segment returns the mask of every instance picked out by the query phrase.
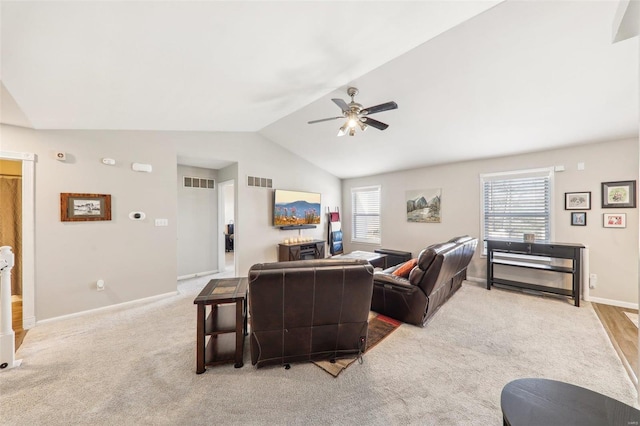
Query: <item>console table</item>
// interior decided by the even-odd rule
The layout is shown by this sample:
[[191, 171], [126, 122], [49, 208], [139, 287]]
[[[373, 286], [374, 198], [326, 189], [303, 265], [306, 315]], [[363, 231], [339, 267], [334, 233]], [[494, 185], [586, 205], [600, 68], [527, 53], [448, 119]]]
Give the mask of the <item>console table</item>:
[[279, 244], [278, 253], [278, 262], [300, 260], [317, 259], [321, 259], [325, 257], [325, 240], [313, 240], [311, 241], [296, 243]]
[[204, 373], [206, 365], [214, 365], [233, 362], [236, 369], [243, 366], [243, 356], [244, 340], [247, 333], [247, 295], [248, 281], [247, 277], [237, 278], [213, 279], [208, 283], [194, 301], [197, 306], [196, 374]]
[[[581, 250], [585, 247], [580, 244], [554, 243], [533, 243], [501, 240], [486, 239], [487, 245], [487, 289], [490, 290], [492, 284], [497, 284], [522, 288], [563, 295], [573, 297], [575, 306], [580, 307], [581, 283]], [[572, 275], [572, 289], [566, 289], [498, 278], [494, 277], [494, 265], [502, 265], [563, 273]], [[535, 261], [535, 257], [546, 257], [560, 259], [568, 259], [572, 261], [572, 266], [559, 266]], [[516, 259], [496, 258], [495, 255], [502, 253], [525, 255], [521, 258]]]

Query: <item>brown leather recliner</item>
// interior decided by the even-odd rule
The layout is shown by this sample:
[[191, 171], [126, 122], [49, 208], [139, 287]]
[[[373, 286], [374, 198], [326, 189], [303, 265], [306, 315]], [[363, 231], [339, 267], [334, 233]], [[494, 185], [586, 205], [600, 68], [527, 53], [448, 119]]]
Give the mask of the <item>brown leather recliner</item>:
[[432, 245], [422, 250], [418, 257], [417, 265], [410, 272], [408, 278], [393, 275], [394, 271], [403, 265], [397, 265], [374, 274], [374, 286], [371, 309], [385, 315], [407, 323], [424, 326], [437, 309], [449, 299], [461, 286], [462, 281], [466, 278], [466, 270], [477, 247], [478, 239], [467, 236], [460, 236], [446, 242]]
[[365, 260], [320, 259], [259, 264], [253, 265], [248, 273], [249, 287], [250, 334], [251, 363], [259, 367], [266, 365], [339, 358], [351, 355], [359, 355], [366, 347], [369, 314], [373, 287], [373, 267]]

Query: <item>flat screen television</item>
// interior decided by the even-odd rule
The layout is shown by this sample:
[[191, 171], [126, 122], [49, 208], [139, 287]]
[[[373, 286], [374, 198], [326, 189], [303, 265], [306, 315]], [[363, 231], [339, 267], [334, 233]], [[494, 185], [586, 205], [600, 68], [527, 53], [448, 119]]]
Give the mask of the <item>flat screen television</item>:
[[292, 227], [313, 225], [320, 224], [321, 200], [321, 194], [317, 193], [276, 189], [274, 193], [273, 222], [273, 226], [284, 227]]

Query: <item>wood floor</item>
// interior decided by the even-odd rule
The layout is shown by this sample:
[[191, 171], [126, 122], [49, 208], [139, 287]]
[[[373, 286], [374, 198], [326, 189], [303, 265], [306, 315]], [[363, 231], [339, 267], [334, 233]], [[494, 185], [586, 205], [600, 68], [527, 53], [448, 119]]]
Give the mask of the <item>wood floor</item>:
[[23, 341], [27, 331], [23, 329], [23, 324], [22, 320], [23, 316], [22, 307], [22, 297], [13, 295], [12, 298], [12, 324], [15, 335], [15, 351], [19, 348]]
[[613, 345], [621, 359], [634, 384], [638, 385], [638, 329], [632, 321], [624, 312], [626, 312], [638, 314], [638, 310], [623, 308], [602, 304], [592, 303], [593, 307], [609, 336]]

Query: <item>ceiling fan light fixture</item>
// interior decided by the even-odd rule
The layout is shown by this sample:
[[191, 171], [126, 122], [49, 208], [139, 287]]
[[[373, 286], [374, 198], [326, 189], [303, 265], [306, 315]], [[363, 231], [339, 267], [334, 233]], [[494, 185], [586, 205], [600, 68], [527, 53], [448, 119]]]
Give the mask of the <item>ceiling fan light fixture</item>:
[[373, 127], [379, 130], [384, 130], [389, 127], [387, 124], [368, 117], [369, 115], [398, 108], [397, 103], [392, 101], [377, 105], [365, 108], [360, 104], [355, 102], [354, 98], [358, 93], [358, 89], [353, 87], [349, 87], [347, 92], [351, 99], [351, 103], [346, 103], [343, 99], [335, 98], [330, 99], [343, 111], [341, 116], [309, 121], [310, 124], [339, 119], [344, 117], [346, 121], [340, 128], [338, 132], [338, 137], [347, 134], [354, 137], [357, 127], [360, 127], [361, 131], [365, 131], [369, 127]]
[[341, 126], [338, 132], [338, 136], [342, 136], [346, 134], [347, 132], [348, 126], [348, 122], [345, 122], [342, 127]]

